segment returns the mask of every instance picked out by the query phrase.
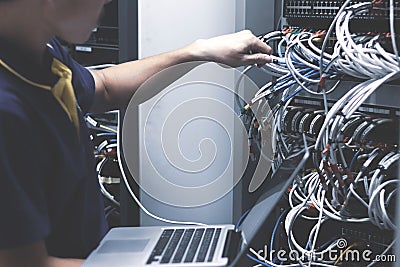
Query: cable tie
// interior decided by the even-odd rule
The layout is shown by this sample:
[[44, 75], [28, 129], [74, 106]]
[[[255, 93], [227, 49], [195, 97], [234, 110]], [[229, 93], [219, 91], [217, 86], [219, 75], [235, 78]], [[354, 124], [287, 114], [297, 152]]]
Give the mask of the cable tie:
[[90, 116], [86, 116], [86, 121], [91, 125], [94, 127], [99, 127], [100, 124], [91, 117]]
[[318, 93], [322, 91], [324, 89], [326, 89], [325, 81], [326, 79], [326, 75], [324, 74], [322, 74], [318, 83], [318, 87], [317, 91]]
[[322, 152], [323, 154], [327, 154], [325, 153], [329, 152], [330, 148], [330, 144], [327, 144], [327, 145]]

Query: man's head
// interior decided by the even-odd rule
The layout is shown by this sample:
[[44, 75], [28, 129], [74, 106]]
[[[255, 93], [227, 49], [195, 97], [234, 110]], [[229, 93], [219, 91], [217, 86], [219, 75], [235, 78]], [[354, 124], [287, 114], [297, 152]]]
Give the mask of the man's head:
[[[99, 18], [105, 4], [113, 0], [0, 0], [0, 16], [7, 16], [9, 22], [15, 26], [14, 30], [24, 32], [29, 34], [35, 32], [37, 38], [43, 38], [43, 36], [51, 37], [56, 35], [69, 42], [74, 43], [81, 43], [86, 41], [90, 35], [91, 31], [97, 26]], [[18, 30], [16, 27], [20, 27]]]
[[65, 40], [72, 43], [81, 43], [86, 41], [90, 35], [91, 31], [97, 26], [99, 18], [105, 4], [111, 2], [111, 0], [40, 0], [45, 2], [46, 12], [45, 16], [46, 22], [50, 24], [55, 34]]

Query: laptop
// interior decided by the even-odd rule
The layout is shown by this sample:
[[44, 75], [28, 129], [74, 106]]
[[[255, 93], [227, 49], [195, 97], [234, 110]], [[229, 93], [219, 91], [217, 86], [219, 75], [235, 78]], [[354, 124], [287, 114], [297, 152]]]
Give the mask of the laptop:
[[102, 240], [97, 248], [92, 252], [84, 263], [83, 267], [126, 267], [138, 266], [142, 267], [161, 266], [175, 267], [194, 266], [243, 266], [250, 247], [254, 246], [258, 234], [265, 235], [264, 225], [279, 201], [292, 182], [295, 176], [305, 163], [309, 155], [308, 149], [305, 149], [304, 153], [298, 154], [297, 157], [284, 160], [272, 177], [265, 182], [264, 191], [243, 221], [239, 229], [235, 229], [235, 225], [230, 224], [199, 226], [178, 226], [120, 227], [111, 229]]

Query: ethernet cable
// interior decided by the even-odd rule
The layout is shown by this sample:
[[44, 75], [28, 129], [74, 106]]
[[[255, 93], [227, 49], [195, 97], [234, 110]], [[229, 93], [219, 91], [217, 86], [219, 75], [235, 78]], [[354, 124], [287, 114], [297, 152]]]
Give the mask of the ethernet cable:
[[[179, 221], [163, 218], [152, 213], [143, 205], [133, 191], [129, 183], [122, 164], [121, 150], [120, 148], [122, 147], [120, 137], [121, 139], [121, 134], [117, 134], [117, 154], [118, 162], [122, 178], [128, 191], [133, 199], [144, 213], [152, 218], [162, 222], [173, 224], [195, 225], [204, 226], [207, 224], [197, 222]], [[118, 116], [120, 116], [119, 112], [118, 111]]]

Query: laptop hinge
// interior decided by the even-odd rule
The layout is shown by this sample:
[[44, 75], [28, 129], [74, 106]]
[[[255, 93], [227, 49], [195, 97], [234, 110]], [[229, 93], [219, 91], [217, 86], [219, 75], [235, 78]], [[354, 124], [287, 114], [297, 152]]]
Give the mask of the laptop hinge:
[[222, 256], [228, 258], [228, 265], [237, 255], [238, 251], [240, 251], [242, 242], [242, 238], [241, 231], [229, 230], [228, 231], [227, 236], [225, 242], [223, 254]]

